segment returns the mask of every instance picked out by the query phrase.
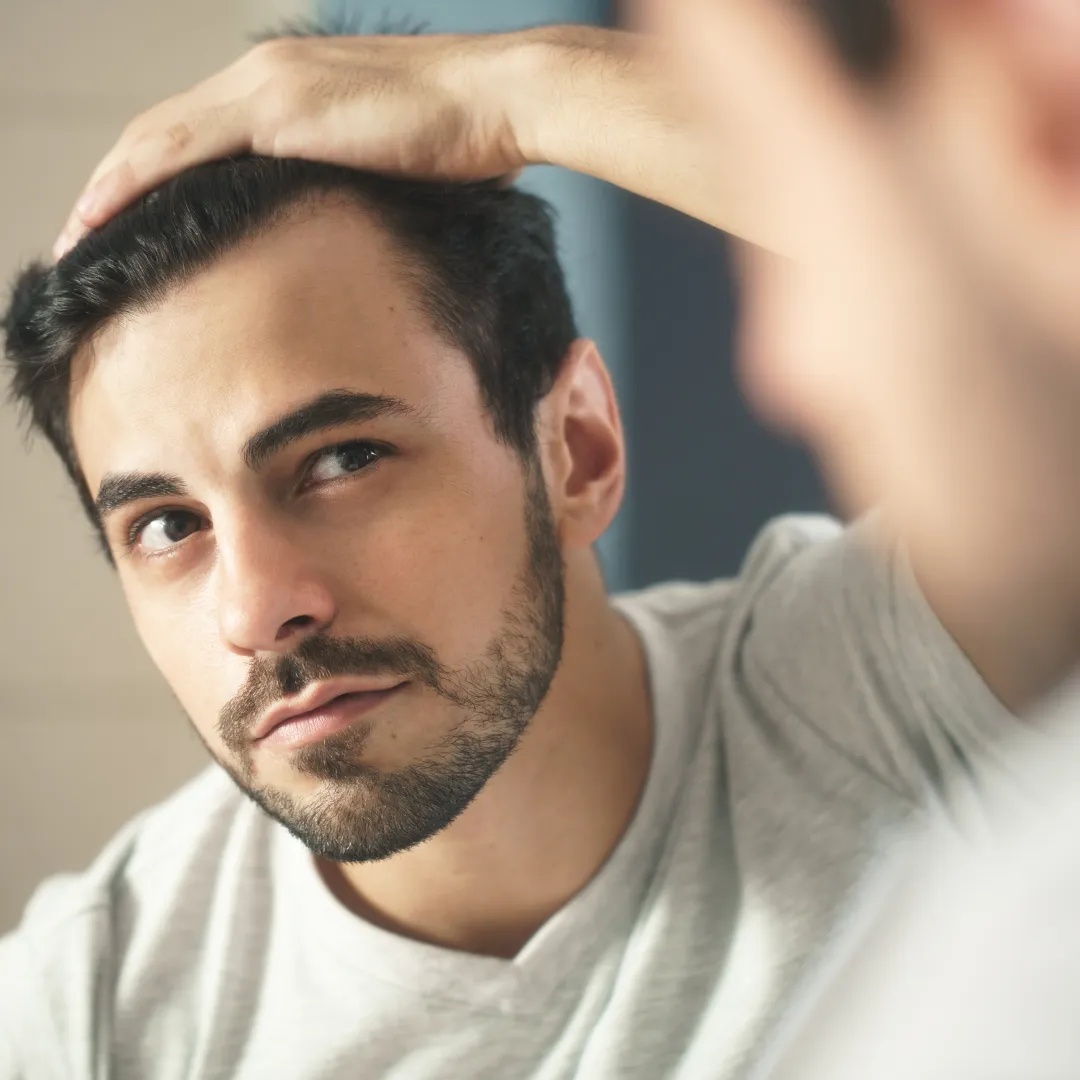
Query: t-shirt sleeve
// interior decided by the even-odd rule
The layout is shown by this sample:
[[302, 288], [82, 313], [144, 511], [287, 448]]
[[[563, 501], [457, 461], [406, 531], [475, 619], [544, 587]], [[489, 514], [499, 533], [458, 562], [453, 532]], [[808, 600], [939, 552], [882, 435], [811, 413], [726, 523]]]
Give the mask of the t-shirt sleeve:
[[[10, 1020], [0, 1019], [0, 1080], [27, 1080], [25, 1073], [17, 1058], [10, 1028]], [[0, 996], [0, 1015], [7, 1015], [11, 1004], [5, 999], [7, 995]], [[4, 958], [0, 954], [0, 963], [4, 963]]]
[[818, 749], [840, 756], [905, 800], [923, 803], [929, 791], [944, 794], [956, 777], [971, 777], [975, 766], [1005, 765], [1006, 757], [998, 751], [1021, 725], [989, 689], [963, 651], [938, 620], [922, 594], [901, 549], [877, 544], [872, 518], [846, 530], [829, 518], [792, 517], [781, 519], [762, 534], [749, 555], [738, 589], [739, 616], [735, 622], [734, 661], [743, 707], [778, 732], [813, 740]]
[[27, 961], [25, 943], [15, 932], [0, 938], [0, 1080], [30, 1080], [29, 1067], [25, 1052], [27, 1040], [34, 1041], [34, 1031], [28, 1030], [29, 1012], [33, 1010], [26, 996], [32, 993], [31, 985], [34, 980]]

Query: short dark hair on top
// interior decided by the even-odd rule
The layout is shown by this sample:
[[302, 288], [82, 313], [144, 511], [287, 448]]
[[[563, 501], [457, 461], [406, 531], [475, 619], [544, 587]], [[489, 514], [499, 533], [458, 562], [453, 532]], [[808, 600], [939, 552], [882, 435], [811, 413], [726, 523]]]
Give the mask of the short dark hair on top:
[[400, 265], [435, 330], [470, 359], [498, 437], [527, 457], [535, 452], [534, 415], [536, 403], [548, 392], [577, 331], [557, 253], [550, 207], [535, 195], [494, 183], [450, 184], [404, 180], [308, 161], [247, 156], [198, 166], [168, 181], [86, 237], [54, 267], [34, 263], [18, 276], [3, 322], [6, 356], [13, 367], [12, 394], [28, 415], [31, 427], [43, 432], [61, 457], [96, 528], [101, 528], [72, 443], [69, 422], [70, 373], [74, 355], [104, 325], [122, 314], [156, 303], [250, 237], [267, 231], [294, 211], [329, 199], [350, 201], [381, 224], [398, 248]]

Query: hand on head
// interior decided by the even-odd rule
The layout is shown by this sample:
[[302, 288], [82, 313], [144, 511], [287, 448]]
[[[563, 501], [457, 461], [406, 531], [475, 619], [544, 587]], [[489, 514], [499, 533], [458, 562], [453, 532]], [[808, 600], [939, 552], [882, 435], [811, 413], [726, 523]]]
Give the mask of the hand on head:
[[508, 52], [501, 37], [441, 35], [400, 36], [386, 35], [366, 37], [288, 37], [262, 42], [221, 73], [137, 116], [95, 169], [53, 248], [58, 259], [89, 229], [100, 226], [130, 202], [184, 170], [204, 162], [239, 154], [305, 158], [418, 178], [474, 180], [510, 175], [527, 163], [506, 115], [508, 104], [500, 68]]

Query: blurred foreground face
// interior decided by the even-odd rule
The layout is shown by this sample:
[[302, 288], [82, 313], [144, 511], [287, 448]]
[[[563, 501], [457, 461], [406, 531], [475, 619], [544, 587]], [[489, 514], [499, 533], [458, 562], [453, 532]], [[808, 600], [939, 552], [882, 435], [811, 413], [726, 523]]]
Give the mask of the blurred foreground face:
[[[363, 213], [329, 205], [271, 228], [154, 305], [110, 323], [78, 360], [73, 373], [72, 428], [80, 464], [104, 511], [107, 535], [140, 636], [210, 751], [252, 797], [319, 854], [345, 862], [384, 857], [426, 838], [453, 820], [505, 759], [543, 698], [559, 661], [562, 636], [562, 563], [540, 471], [497, 440], [470, 363], [426, 325], [385, 236]], [[280, 724], [282, 703], [306, 714]]]
[[931, 227], [939, 230], [943, 244], [956, 246], [958, 266], [986, 296], [988, 303], [1040, 337], [1042, 346], [1080, 351], [1080, 326], [1075, 307], [1080, 251], [1080, 6], [1072, 0], [973, 0], [962, 5], [903, 0], [895, 5], [901, 33], [896, 67], [884, 87], [882, 108], [897, 147], [896, 166], [927, 208]]
[[[1075, 300], [1080, 262], [1080, 8], [1059, 2], [942, 4], [904, 0], [893, 5], [899, 30], [895, 55], [884, 77], [864, 82], [845, 70], [807, 4], [790, 5], [782, 0], [674, 0], [645, 7], [672, 52], [672, 79], [684, 79], [710, 116], [745, 201], [745, 232], [770, 252], [744, 247], [743, 367], [751, 398], [766, 415], [810, 440], [824, 460], [841, 498], [862, 508], [911, 483], [922, 487], [916, 434], [972, 406], [1016, 411], [1016, 379], [1044, 378], [1062, 359], [1075, 369], [1080, 333]], [[939, 442], [931, 448], [938, 462], [948, 456]]]
[[[938, 3], [903, 0], [894, 5], [902, 28], [895, 63], [882, 82], [860, 82], [846, 70], [807, 5], [778, 0], [654, 0], [647, 9], [664, 38], [673, 80], [682, 80], [703, 109], [733, 170], [749, 244], [742, 246], [741, 371], [750, 399], [763, 416], [807, 442], [819, 460], [837, 499], [852, 515], [882, 505], [886, 535], [899, 534], [933, 609], [958, 639], [994, 658], [996, 690], [1017, 708], [1048, 687], [1072, 664], [1080, 587], [1075, 540], [1080, 533], [1080, 319], [1076, 302], [1080, 256], [1080, 160], [1060, 151], [1080, 130], [1080, 79], [1062, 57], [1080, 59], [1080, 24], [1059, 4]], [[1021, 648], [1002, 648], [997, 629], [1009, 610], [1032, 627]]]

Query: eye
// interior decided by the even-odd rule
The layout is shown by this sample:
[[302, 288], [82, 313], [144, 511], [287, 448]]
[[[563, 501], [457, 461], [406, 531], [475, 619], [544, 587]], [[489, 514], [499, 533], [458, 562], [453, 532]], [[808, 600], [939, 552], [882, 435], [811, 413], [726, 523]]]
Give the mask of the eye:
[[361, 471], [378, 461], [384, 453], [379, 447], [367, 442], [350, 442], [325, 449], [316, 455], [308, 474], [308, 479], [313, 483], [322, 483]]
[[201, 521], [198, 516], [190, 511], [178, 510], [167, 510], [137, 521], [130, 532], [129, 547], [139, 547], [149, 553], [158, 553], [168, 550], [199, 530]]

